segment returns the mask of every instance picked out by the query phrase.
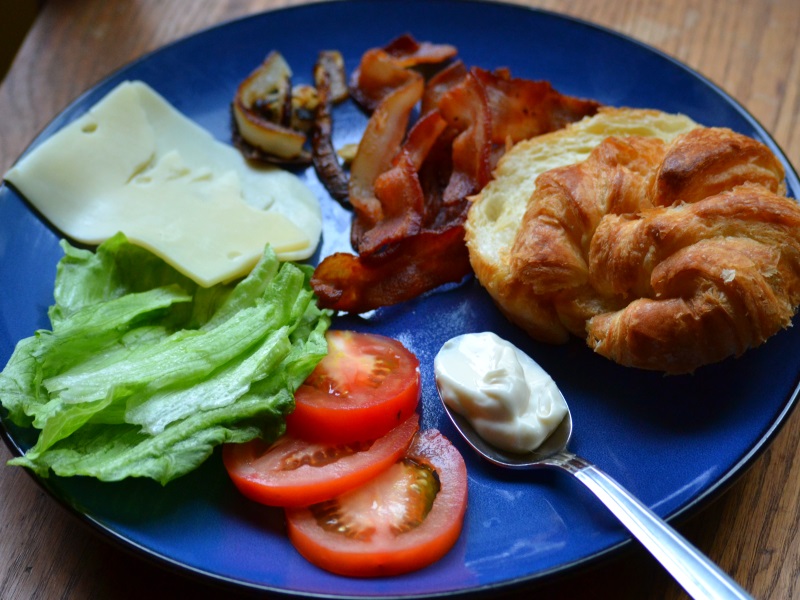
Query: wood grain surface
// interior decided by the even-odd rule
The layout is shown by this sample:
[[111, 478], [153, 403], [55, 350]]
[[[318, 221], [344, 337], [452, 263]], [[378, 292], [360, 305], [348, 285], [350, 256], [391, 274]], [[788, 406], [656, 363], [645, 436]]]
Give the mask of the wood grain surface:
[[[586, 19], [649, 44], [688, 64], [730, 93], [763, 124], [797, 167], [800, 163], [800, 1], [791, 0], [530, 0], [516, 2]], [[47, 0], [0, 89], [0, 172], [4, 172], [39, 131], [84, 90], [126, 63], [173, 40], [222, 21], [257, 12], [302, 3], [295, 1], [257, 0]], [[22, 469], [0, 466], [0, 599], [41, 599], [214, 598], [234, 596], [169, 572], [133, 556], [91, 531], [52, 499]], [[758, 599], [800, 599], [800, 412], [795, 411], [772, 445], [724, 495], [687, 521], [674, 525]], [[508, 594], [540, 598], [681, 598], [685, 595], [636, 543], [621, 554], [578, 574], [528, 593]], [[10, 457], [8, 450], [0, 444], [0, 465]]]

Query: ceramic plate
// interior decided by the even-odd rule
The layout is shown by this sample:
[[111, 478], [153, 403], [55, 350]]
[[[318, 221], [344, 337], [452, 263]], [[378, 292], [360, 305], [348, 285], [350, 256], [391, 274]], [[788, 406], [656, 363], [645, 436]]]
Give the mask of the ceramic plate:
[[[164, 487], [144, 480], [113, 483], [53, 477], [40, 482], [53, 496], [122, 544], [188, 572], [240, 586], [304, 595], [415, 596], [491, 590], [514, 583], [531, 582], [582, 565], [630, 540], [628, 534], [599, 502], [565, 473], [503, 473], [480, 462], [458, 438], [442, 411], [433, 384], [432, 360], [445, 339], [466, 332], [492, 330], [522, 347], [554, 376], [573, 410], [575, 428], [572, 449], [601, 467], [661, 516], [669, 519], [702, 505], [731, 483], [770, 442], [795, 402], [800, 362], [800, 327], [786, 330], [741, 358], [700, 369], [694, 376], [674, 377], [622, 368], [592, 353], [580, 340], [556, 348], [530, 341], [500, 315], [477, 283], [471, 279], [396, 307], [378, 310], [367, 319], [338, 319], [336, 326], [377, 332], [400, 339], [420, 358], [424, 390], [420, 409], [423, 427], [439, 427], [463, 451], [469, 470], [469, 506], [462, 534], [452, 551], [436, 565], [404, 577], [368, 580], [341, 578], [314, 568], [297, 554], [286, 539], [281, 512], [250, 503], [233, 490], [217, 453], [197, 471]], [[229, 141], [229, 103], [238, 84], [273, 48], [282, 52], [294, 70], [296, 82], [310, 82], [313, 62], [321, 49], [340, 49], [351, 72], [363, 52], [408, 31], [418, 39], [455, 44], [467, 65], [510, 67], [514, 76], [549, 80], [563, 93], [596, 99], [606, 104], [648, 107], [687, 114], [704, 125], [726, 126], [764, 141], [785, 161], [785, 157], [760, 125], [726, 94], [682, 64], [639, 43], [584, 22], [513, 6], [475, 2], [397, 0], [323, 3], [270, 12], [219, 26], [168, 46], [124, 68], [84, 94], [46, 128], [31, 147], [83, 113], [122, 79], [143, 79], [196, 122], [222, 140]], [[0, 360], [4, 365], [18, 340], [48, 326], [46, 310], [51, 301], [59, 238], [13, 190], [0, 187], [0, 331]], [[321, 199], [325, 218], [324, 240], [317, 258], [347, 247], [349, 215], [329, 198], [310, 169], [299, 173]], [[349, 103], [335, 112], [335, 144], [357, 141], [366, 118]], [[31, 432], [5, 424], [5, 439], [17, 454], [33, 442]], [[797, 176], [786, 163], [790, 194], [796, 198], [800, 189]]]

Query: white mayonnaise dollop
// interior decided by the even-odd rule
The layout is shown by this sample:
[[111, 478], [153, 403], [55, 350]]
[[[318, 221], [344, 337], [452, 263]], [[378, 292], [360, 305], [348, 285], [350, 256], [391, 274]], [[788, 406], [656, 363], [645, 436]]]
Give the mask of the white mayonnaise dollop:
[[490, 332], [457, 336], [444, 344], [435, 358], [434, 367], [442, 398], [448, 407], [466, 418], [484, 440], [503, 450], [522, 453], [534, 450], [555, 430], [567, 413], [568, 408], [554, 381], [535, 361], [515, 346]]

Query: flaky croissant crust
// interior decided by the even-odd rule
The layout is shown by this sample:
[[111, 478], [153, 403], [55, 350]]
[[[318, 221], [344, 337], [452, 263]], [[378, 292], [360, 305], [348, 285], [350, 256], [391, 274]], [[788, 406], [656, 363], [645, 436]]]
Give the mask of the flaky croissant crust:
[[[540, 174], [507, 260], [513, 277], [539, 305], [539, 319], [556, 319], [565, 330], [583, 338], [599, 353], [623, 365], [681, 374], [755, 347], [789, 324], [800, 300], [800, 205], [785, 197], [784, 170], [776, 156], [762, 143], [727, 129], [698, 127], [668, 143], [652, 137], [607, 138], [582, 162]], [[553, 330], [553, 322], [525, 324], [528, 331]]]

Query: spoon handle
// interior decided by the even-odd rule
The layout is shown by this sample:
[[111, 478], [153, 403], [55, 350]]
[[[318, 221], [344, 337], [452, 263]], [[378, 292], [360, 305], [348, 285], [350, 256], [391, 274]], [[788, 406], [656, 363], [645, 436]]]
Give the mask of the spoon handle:
[[567, 452], [561, 452], [556, 460], [550, 459], [548, 463], [568, 471], [588, 487], [671, 574], [680, 585], [695, 599], [753, 599], [748, 593], [693, 545], [603, 471], [581, 458]]

